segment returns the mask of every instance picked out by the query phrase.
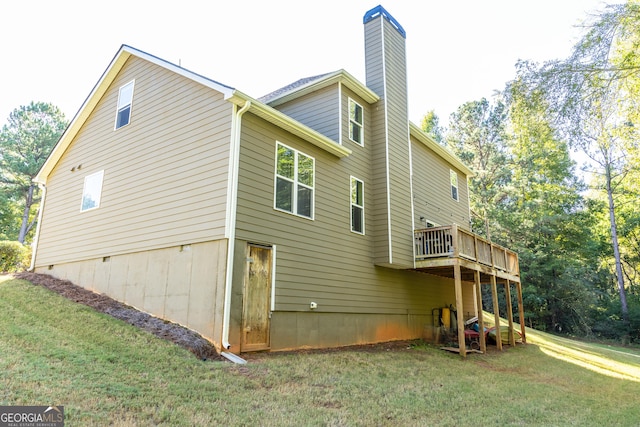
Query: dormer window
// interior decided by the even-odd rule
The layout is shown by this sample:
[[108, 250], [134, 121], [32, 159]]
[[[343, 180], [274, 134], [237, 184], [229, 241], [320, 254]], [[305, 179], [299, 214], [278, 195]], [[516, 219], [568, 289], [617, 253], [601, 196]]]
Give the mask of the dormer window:
[[356, 103], [353, 99], [349, 98], [349, 138], [353, 141], [360, 145], [364, 145], [363, 124], [363, 110], [362, 106]]
[[115, 129], [118, 129], [130, 123], [131, 110], [134, 87], [134, 80], [125, 85], [120, 88], [119, 93], [117, 108], [117, 112], [115, 125]]

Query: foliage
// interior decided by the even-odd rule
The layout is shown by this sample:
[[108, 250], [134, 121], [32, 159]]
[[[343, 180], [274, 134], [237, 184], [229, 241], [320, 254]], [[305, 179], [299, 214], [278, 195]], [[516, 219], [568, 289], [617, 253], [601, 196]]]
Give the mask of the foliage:
[[15, 272], [23, 270], [29, 267], [31, 259], [31, 248], [16, 241], [0, 241], [0, 272]]
[[620, 248], [623, 271], [628, 288], [629, 294], [640, 294], [640, 205], [638, 201], [640, 198], [640, 149], [637, 148], [628, 150], [628, 164], [633, 165], [630, 169], [625, 179], [620, 182], [616, 199], [619, 239], [620, 237]]
[[[602, 302], [598, 300], [604, 282], [609, 286], [611, 276], [604, 258], [608, 256], [603, 233], [595, 233], [602, 204], [583, 198], [585, 186], [578, 178], [564, 133], [559, 132], [544, 92], [532, 87], [526, 79], [516, 79], [508, 84], [501, 100], [492, 105], [485, 99], [465, 104], [452, 116], [447, 141], [457, 155], [471, 165], [476, 176], [470, 180], [471, 207], [474, 212], [482, 212], [491, 239], [516, 251], [519, 255], [526, 319], [528, 324], [543, 330], [585, 335], [591, 334], [593, 308]], [[490, 295], [483, 295], [487, 307], [492, 307]], [[504, 293], [499, 299], [504, 313]], [[517, 305], [515, 292], [511, 304]], [[482, 229], [482, 224], [476, 223], [476, 227]]]
[[421, 123], [421, 128], [424, 132], [428, 134], [437, 142], [441, 144], [445, 144], [444, 137], [444, 129], [440, 125], [440, 121], [434, 110], [432, 110], [423, 116]]
[[460, 159], [470, 166], [475, 175], [470, 179], [470, 201], [471, 209], [474, 214], [473, 223], [474, 230], [479, 231], [490, 237], [491, 229], [496, 226], [490, 222], [496, 220], [493, 210], [498, 203], [507, 196], [505, 188], [511, 177], [508, 165], [508, 154], [507, 150], [508, 136], [505, 129], [507, 113], [506, 106], [500, 101], [492, 104], [484, 98], [478, 101], [467, 102], [458, 108], [451, 116], [449, 129], [446, 136], [446, 140], [449, 147]]
[[510, 145], [512, 176], [508, 191], [509, 196], [500, 207], [501, 223], [504, 228], [501, 238], [520, 254], [522, 269], [521, 273], [526, 291], [525, 299], [531, 322], [537, 327], [548, 330], [585, 334], [590, 333], [589, 307], [594, 303], [593, 284], [598, 275], [598, 262], [600, 245], [591, 232], [595, 219], [581, 193], [584, 187], [575, 174], [575, 164], [571, 159], [567, 143], [560, 138], [554, 127], [544, 98], [540, 92], [530, 90], [523, 81], [513, 81], [508, 87]]
[[67, 125], [64, 115], [59, 109], [51, 104], [39, 102], [33, 102], [27, 106], [22, 106], [14, 110], [0, 132], [0, 190], [2, 194], [0, 198], [7, 202], [17, 204], [22, 214], [19, 227], [16, 231], [18, 241], [23, 243], [29, 231], [33, 229], [37, 216], [35, 209], [39, 201], [38, 189], [32, 180], [44, 163], [51, 150], [62, 134]]
[[[588, 158], [587, 166], [595, 198], [606, 202], [613, 271], [615, 275], [621, 316], [625, 321], [629, 321], [626, 279], [630, 271], [635, 271], [633, 256], [625, 256], [631, 252], [624, 245], [634, 242], [625, 238], [633, 235], [633, 219], [638, 213], [621, 207], [621, 203], [628, 203], [624, 194], [629, 187], [629, 178], [637, 173], [638, 163], [632, 159], [639, 149], [638, 106], [640, 91], [640, 63], [637, 52], [640, 45], [640, 1], [630, 1], [626, 4], [610, 5], [586, 24], [584, 35], [575, 46], [571, 56], [566, 59], [546, 62], [540, 66], [525, 62], [519, 63], [517, 81], [523, 81], [528, 89], [544, 98], [548, 116], [553, 118], [553, 126], [573, 148], [580, 150]], [[625, 228], [626, 234], [621, 235], [618, 229], [620, 218], [632, 228]]]
[[20, 218], [20, 212], [18, 204], [4, 193], [0, 185], [0, 240], [17, 240], [19, 225], [16, 219]]
[[591, 314], [594, 320], [593, 331], [597, 338], [615, 341], [621, 341], [625, 345], [627, 337], [631, 342], [640, 342], [640, 295], [631, 293], [628, 297], [629, 313], [629, 325], [622, 320], [619, 310], [620, 302], [617, 295], [612, 295], [608, 298], [604, 299], [603, 303], [597, 306], [593, 307]]
[[[569, 58], [545, 62], [540, 68], [535, 64], [524, 62], [518, 64], [518, 74], [537, 86], [545, 89], [545, 95], [556, 114], [556, 122], [574, 144], [588, 149], [592, 142], [585, 138], [584, 125], [591, 121], [591, 117], [607, 93], [629, 94], [634, 86], [628, 84], [640, 74], [640, 65], [636, 47], [640, 44], [640, 35], [637, 30], [640, 19], [640, 2], [631, 1], [624, 4], [609, 5], [600, 13], [593, 15], [590, 21], [585, 24], [585, 33], [575, 46]], [[621, 96], [618, 100], [626, 104], [633, 97]]]

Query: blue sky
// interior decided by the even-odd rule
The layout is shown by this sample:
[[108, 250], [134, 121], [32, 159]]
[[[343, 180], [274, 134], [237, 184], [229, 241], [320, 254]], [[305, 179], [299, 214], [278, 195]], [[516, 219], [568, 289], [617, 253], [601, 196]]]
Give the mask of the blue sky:
[[50, 102], [60, 107], [69, 119], [73, 117], [121, 45], [128, 44], [238, 89], [251, 96], [258, 97], [300, 78], [343, 68], [364, 82], [364, 47], [362, 17], [366, 11], [380, 4], [399, 21], [407, 33], [410, 117], [416, 124], [428, 110], [435, 110], [444, 123], [461, 103], [491, 96], [513, 77], [517, 59], [540, 61], [566, 57], [580, 34], [578, 25], [606, 4], [599, 0], [422, 0], [390, 0], [386, 2], [355, 0], [326, 0], [314, 3], [286, 0], [258, 1], [184, 0], [173, 2], [122, 0], [98, 3], [74, 0], [4, 1], [0, 6], [3, 24], [0, 28], [0, 50], [2, 54], [0, 86], [0, 126], [14, 108], [35, 101]]

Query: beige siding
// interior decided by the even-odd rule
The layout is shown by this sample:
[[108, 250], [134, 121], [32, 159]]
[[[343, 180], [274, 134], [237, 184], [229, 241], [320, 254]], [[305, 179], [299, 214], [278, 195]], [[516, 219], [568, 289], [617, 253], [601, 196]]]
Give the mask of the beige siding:
[[[416, 140], [412, 140], [413, 178], [414, 216], [416, 228], [423, 228], [426, 220], [439, 225], [447, 225], [456, 224], [465, 229], [469, 229], [469, 216], [468, 189], [466, 176], [460, 171], [454, 168], [430, 149]], [[458, 173], [458, 183], [459, 201], [455, 201], [451, 196], [450, 175], [451, 168]]]
[[[424, 338], [430, 341], [436, 338], [434, 323], [439, 321], [433, 315], [433, 311], [430, 309], [417, 312], [410, 310], [400, 314], [374, 313], [341, 313], [313, 311], [279, 312], [274, 313], [272, 319], [272, 336], [271, 349], [276, 351], [300, 348], [314, 348], [333, 347], [407, 339]], [[431, 308], [448, 307], [450, 301], [455, 299], [452, 286], [448, 283], [442, 283], [440, 278], [431, 277], [427, 279], [431, 293]], [[473, 284], [463, 283], [464, 310], [458, 311], [466, 317], [474, 316], [473, 293]]]
[[[232, 108], [218, 92], [138, 58], [132, 56], [86, 122], [48, 179], [46, 200], [36, 261], [39, 266], [140, 251], [188, 243], [213, 240], [224, 236], [230, 132]], [[100, 170], [105, 170], [100, 208], [80, 213], [84, 177]], [[134, 79], [135, 86], [130, 124], [114, 131], [114, 124], [119, 87]]]
[[[383, 19], [385, 27], [385, 59], [387, 63], [386, 72], [386, 94], [388, 125], [390, 198], [391, 214], [393, 264], [401, 268], [412, 267], [414, 262], [413, 243], [413, 226], [411, 212], [412, 201], [411, 196], [410, 153], [407, 90], [407, 76], [405, 50], [405, 40], [387, 20]], [[407, 244], [410, 239], [412, 244]]]
[[411, 197], [410, 154], [408, 120], [405, 39], [386, 19], [378, 18], [365, 24], [365, 35], [367, 70], [367, 85], [383, 99], [373, 115], [376, 126], [374, 137], [373, 167], [376, 172], [373, 181], [375, 196], [375, 235], [376, 263], [397, 268], [410, 268], [414, 261], [413, 246], [410, 242], [413, 231], [411, 211]]
[[275, 108], [309, 127], [339, 143], [340, 142], [339, 133], [339, 94], [338, 83], [280, 105]]
[[[275, 311], [308, 311], [311, 300], [318, 303], [318, 312], [405, 314], [409, 312], [422, 315], [429, 314], [434, 304], [453, 303], [453, 281], [415, 272], [388, 269], [374, 266], [371, 234], [360, 235], [350, 231], [349, 177], [353, 175], [365, 181], [365, 227], [368, 231], [372, 220], [371, 211], [368, 207], [373, 196], [368, 167], [370, 149], [365, 145], [345, 159], [339, 159], [274, 127], [250, 114], [246, 114], [243, 119], [237, 224], [237, 238], [245, 241], [276, 246]], [[315, 219], [311, 220], [277, 211], [273, 208], [275, 151], [276, 139], [315, 158], [316, 163]], [[444, 291], [451, 294], [446, 298], [438, 298]], [[409, 245], [414, 241], [409, 235]]]
[[[390, 233], [389, 224], [389, 215], [387, 169], [387, 153], [386, 130], [385, 101], [381, 99], [372, 109], [371, 137], [366, 140], [371, 148], [372, 163], [371, 164], [373, 193], [375, 197], [371, 206], [371, 213], [374, 224], [371, 230], [373, 234], [373, 245], [375, 252], [375, 263], [381, 265], [388, 264], [391, 256], [389, 237]], [[366, 78], [367, 86], [380, 96], [384, 95], [384, 69], [382, 61], [372, 59], [382, 57], [382, 34], [379, 30], [380, 22], [375, 21], [365, 26], [365, 45], [367, 53]]]
[[220, 350], [225, 279], [225, 265], [227, 241], [223, 239], [218, 241], [148, 251], [105, 258], [87, 259], [82, 261], [57, 264], [50, 269], [45, 267], [37, 268], [35, 272], [47, 274], [78, 284], [93, 291], [102, 293], [152, 315], [175, 322], [194, 330], [213, 342]]

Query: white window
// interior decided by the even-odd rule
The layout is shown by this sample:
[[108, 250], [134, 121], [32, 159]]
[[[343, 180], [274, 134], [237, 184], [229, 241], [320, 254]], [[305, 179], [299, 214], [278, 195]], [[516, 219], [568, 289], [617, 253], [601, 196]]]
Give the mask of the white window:
[[120, 88], [119, 93], [116, 118], [115, 129], [118, 129], [130, 123], [132, 101], [134, 89], [134, 80], [125, 85]]
[[314, 176], [315, 162], [314, 158], [278, 142], [276, 146], [275, 196], [274, 206], [278, 210], [313, 219], [314, 207]]
[[364, 182], [354, 177], [351, 177], [351, 231], [362, 234], [364, 234]]
[[363, 122], [363, 110], [362, 106], [357, 103], [352, 99], [350, 97], [349, 102], [349, 138], [360, 145], [364, 145]]
[[458, 189], [458, 178], [457, 174], [454, 170], [450, 170], [450, 176], [451, 194], [452, 198], [457, 201], [459, 200]]
[[81, 211], [85, 211], [98, 208], [100, 203], [104, 170], [86, 176], [84, 179], [84, 186], [81, 207]]

